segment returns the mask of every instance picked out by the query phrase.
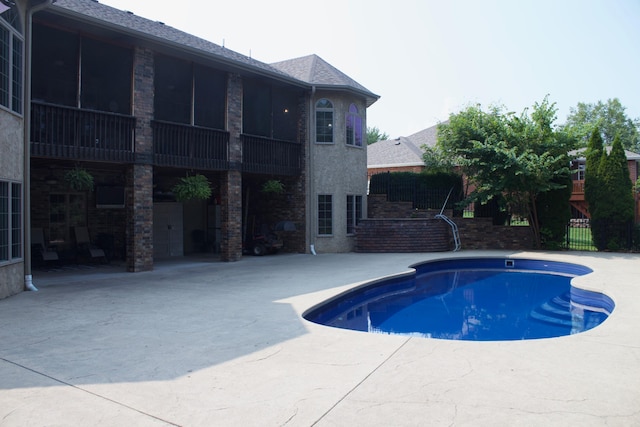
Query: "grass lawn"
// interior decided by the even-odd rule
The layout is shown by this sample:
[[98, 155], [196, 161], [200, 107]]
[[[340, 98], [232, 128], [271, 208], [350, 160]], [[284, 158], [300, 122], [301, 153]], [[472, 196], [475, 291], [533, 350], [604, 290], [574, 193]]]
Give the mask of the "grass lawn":
[[593, 244], [591, 232], [591, 228], [585, 228], [569, 227], [568, 230], [569, 235], [568, 238], [568, 249], [588, 251], [597, 251], [596, 247]]

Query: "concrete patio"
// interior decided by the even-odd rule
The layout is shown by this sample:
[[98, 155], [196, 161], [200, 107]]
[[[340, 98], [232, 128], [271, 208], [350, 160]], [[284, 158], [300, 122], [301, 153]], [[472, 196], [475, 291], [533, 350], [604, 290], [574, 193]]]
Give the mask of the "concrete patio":
[[[33, 278], [39, 292], [25, 292], [0, 302], [0, 426], [10, 426], [370, 426], [640, 426], [640, 258], [639, 254], [464, 251], [458, 253], [282, 255], [244, 258], [235, 264], [193, 258], [158, 264], [153, 272], [130, 274], [117, 267], [102, 267], [89, 272], [37, 272]], [[492, 255], [541, 258], [573, 262], [591, 267], [595, 272], [574, 280], [574, 285], [607, 293], [617, 304], [613, 314], [602, 325], [585, 333], [552, 339], [508, 342], [451, 341], [364, 333], [326, 327], [305, 321], [300, 314], [324, 299], [365, 280], [407, 270], [410, 264], [428, 259]]]

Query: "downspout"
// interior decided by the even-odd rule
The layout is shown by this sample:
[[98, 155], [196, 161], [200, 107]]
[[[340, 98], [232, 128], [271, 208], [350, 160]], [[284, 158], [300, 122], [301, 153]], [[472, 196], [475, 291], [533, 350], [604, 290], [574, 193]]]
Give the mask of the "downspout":
[[310, 252], [312, 255], [316, 255], [315, 246], [315, 233], [316, 227], [314, 202], [315, 198], [315, 185], [314, 164], [313, 160], [315, 131], [315, 123], [314, 98], [316, 91], [316, 86], [313, 84], [309, 104], [309, 155], [307, 164], [308, 164], [308, 178], [307, 207], [307, 222]]
[[23, 199], [24, 259], [24, 286], [26, 290], [33, 291], [38, 291], [32, 280], [31, 245], [31, 201], [30, 197], [31, 175], [30, 161], [31, 117], [31, 69], [32, 17], [34, 13], [43, 9], [51, 5], [56, 0], [44, 0], [40, 3], [30, 8], [30, 1], [27, 3], [25, 17], [24, 40], [24, 95], [23, 99], [24, 109], [23, 115], [24, 121], [24, 143]]

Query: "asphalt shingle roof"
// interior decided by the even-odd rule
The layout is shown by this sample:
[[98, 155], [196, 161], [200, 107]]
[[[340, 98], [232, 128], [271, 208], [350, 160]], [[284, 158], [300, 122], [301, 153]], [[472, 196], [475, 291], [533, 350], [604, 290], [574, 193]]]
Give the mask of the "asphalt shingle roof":
[[138, 16], [130, 12], [121, 10], [100, 3], [94, 0], [57, 0], [47, 11], [92, 23], [99, 26], [111, 28], [118, 31], [128, 33], [138, 38], [147, 40], [182, 49], [186, 48], [191, 51], [213, 57], [228, 64], [281, 78], [302, 84], [302, 81], [272, 66], [167, 25]]
[[327, 62], [317, 55], [313, 54], [306, 56], [282, 61], [271, 64], [274, 67], [298, 79], [319, 87], [343, 88], [358, 92], [366, 97], [369, 105], [376, 101], [379, 97], [357, 82]]
[[437, 139], [437, 125], [418, 132], [407, 137], [400, 137], [396, 139], [376, 142], [367, 147], [367, 165], [369, 168], [390, 167], [413, 166], [424, 166], [422, 145], [435, 146]]

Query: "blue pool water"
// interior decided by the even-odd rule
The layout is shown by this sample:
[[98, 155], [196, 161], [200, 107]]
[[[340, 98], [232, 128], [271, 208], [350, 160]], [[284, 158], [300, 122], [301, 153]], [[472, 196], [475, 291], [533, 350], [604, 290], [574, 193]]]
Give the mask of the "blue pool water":
[[340, 295], [308, 311], [303, 317], [313, 322], [335, 327], [371, 332], [408, 335], [442, 339], [486, 341], [548, 338], [578, 333], [594, 328], [605, 320], [614, 308], [614, 302], [604, 294], [585, 291], [571, 286], [571, 278], [592, 272], [589, 268], [575, 264], [525, 259], [483, 258], [467, 258], [435, 261], [412, 265], [416, 273], [400, 275], [369, 283]]

